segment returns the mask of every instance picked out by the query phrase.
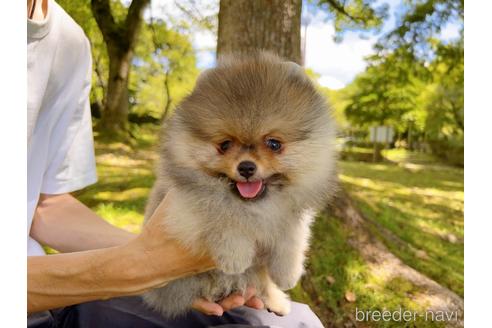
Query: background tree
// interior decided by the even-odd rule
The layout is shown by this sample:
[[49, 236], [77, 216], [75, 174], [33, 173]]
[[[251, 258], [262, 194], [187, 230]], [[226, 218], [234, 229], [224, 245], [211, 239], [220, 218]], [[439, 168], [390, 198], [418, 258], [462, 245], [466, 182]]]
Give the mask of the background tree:
[[[176, 103], [190, 91], [198, 74], [195, 50], [191, 43], [191, 30], [186, 21], [180, 21], [179, 17], [174, 17], [171, 24], [167, 19], [155, 18], [150, 10], [150, 19], [142, 21], [134, 48], [128, 84], [128, 117], [124, 119], [132, 123], [152, 122], [159, 123], [163, 117], [171, 113]], [[77, 22], [82, 27], [90, 42], [93, 60], [93, 78], [90, 98], [92, 114], [95, 119], [97, 132], [102, 133], [108, 132], [100, 123], [106, 96], [110, 65], [107, 47], [102, 34], [93, 15], [90, 0], [81, 0], [75, 1], [59, 0], [60, 4]], [[118, 1], [111, 1], [111, 10], [116, 21], [124, 21], [128, 12], [128, 8]], [[127, 134], [113, 134], [114, 140]], [[130, 136], [134, 135], [132, 129], [137, 126], [130, 125]]]
[[180, 33], [171, 28], [162, 20], [151, 17], [150, 22], [143, 25], [140, 34], [140, 38], [135, 49], [135, 60], [138, 64], [130, 78], [129, 88], [131, 96], [131, 110], [132, 116], [155, 118], [158, 123], [167, 117], [171, 112], [174, 106], [190, 91], [199, 72], [196, 66], [196, 57], [191, 43], [188, 36]]
[[418, 83], [413, 76], [400, 76], [404, 69], [394, 69], [395, 61], [386, 58], [383, 62], [369, 66], [366, 71], [357, 76], [353, 83], [355, 87], [345, 111], [346, 116], [352, 123], [366, 127], [374, 125], [399, 124], [399, 122], [404, 115], [416, 107], [416, 100], [418, 93]]
[[377, 54], [366, 59], [368, 63], [366, 71], [357, 77], [344, 92], [349, 101], [345, 105], [345, 113], [353, 126], [365, 129], [370, 125], [383, 124], [390, 124], [398, 131], [400, 136], [406, 136], [407, 145], [411, 150], [415, 144], [422, 149], [430, 148], [437, 155], [451, 162], [462, 165], [463, 151], [463, 30], [458, 41], [450, 43], [439, 39], [439, 35], [443, 27], [449, 22], [463, 20], [463, 0], [427, 0], [419, 3], [407, 3], [407, 11], [402, 14], [395, 28], [381, 37], [376, 46]]
[[432, 82], [427, 86], [425, 107], [427, 114], [425, 125], [425, 131], [426, 139], [432, 149], [433, 153], [453, 164], [464, 166], [464, 47], [463, 40], [461, 37], [457, 42], [446, 44], [438, 43], [436, 51], [436, 57], [430, 68], [433, 78]]
[[218, 56], [232, 52], [250, 52], [256, 49], [264, 49], [274, 51], [280, 56], [301, 64], [300, 32], [301, 18], [301, 0], [220, 0], [217, 53]]
[[[370, 127], [383, 125], [391, 126], [398, 132], [407, 132], [411, 142], [411, 129], [423, 131], [425, 116], [420, 96], [423, 86], [423, 82], [415, 72], [422, 71], [425, 67], [419, 67], [419, 62], [411, 64], [400, 58], [405, 55], [399, 51], [385, 57], [374, 56], [366, 71], [358, 75], [353, 82], [348, 95], [349, 100], [345, 108], [345, 115], [352, 124], [367, 131]], [[379, 162], [382, 158], [381, 153], [382, 145], [374, 142], [374, 160]]]
[[109, 63], [109, 73], [103, 113], [102, 117], [101, 126], [104, 132], [110, 134], [120, 134], [126, 132], [128, 125], [127, 117], [128, 113], [128, 84], [131, 65], [134, 53], [134, 48], [137, 40], [139, 29], [143, 19], [142, 17], [144, 8], [149, 4], [150, 0], [133, 0], [128, 8], [127, 13], [124, 17], [119, 17], [113, 13], [112, 7], [122, 6], [120, 2], [110, 2], [110, 0], [91, 0], [91, 6], [94, 17], [100, 29], [107, 48]]

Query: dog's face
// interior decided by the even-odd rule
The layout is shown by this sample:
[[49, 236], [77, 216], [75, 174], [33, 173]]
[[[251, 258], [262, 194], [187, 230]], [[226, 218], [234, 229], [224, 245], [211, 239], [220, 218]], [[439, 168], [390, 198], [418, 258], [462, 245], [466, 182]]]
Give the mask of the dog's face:
[[270, 188], [280, 188], [289, 182], [289, 168], [285, 161], [285, 154], [288, 150], [288, 139], [279, 131], [270, 131], [266, 130], [256, 135], [242, 135], [231, 130], [227, 133], [219, 133], [212, 138], [211, 146], [215, 147], [215, 152], [209, 156], [211, 160], [201, 163], [202, 170], [213, 176], [227, 178], [229, 187], [232, 192], [244, 200], [255, 200], [264, 197]]
[[324, 177], [323, 171], [331, 171], [333, 164], [333, 126], [325, 100], [317, 91], [300, 67], [280, 61], [277, 57], [261, 54], [255, 58], [229, 62], [205, 73], [200, 77], [194, 90], [178, 108], [169, 127], [167, 145], [174, 160], [173, 165], [189, 171], [176, 174], [177, 179], [199, 172], [199, 178], [180, 182], [185, 183], [221, 185], [243, 201], [267, 199], [272, 193], [281, 193], [287, 186], [308, 189]]

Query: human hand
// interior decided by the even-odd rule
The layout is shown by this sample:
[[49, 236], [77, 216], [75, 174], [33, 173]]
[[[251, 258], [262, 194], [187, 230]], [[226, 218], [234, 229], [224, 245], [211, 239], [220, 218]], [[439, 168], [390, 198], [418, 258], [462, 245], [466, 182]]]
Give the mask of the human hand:
[[215, 265], [211, 258], [207, 255], [197, 256], [192, 254], [175, 239], [171, 237], [164, 223], [168, 214], [169, 207], [173, 200], [174, 195], [171, 190], [162, 201], [144, 226], [140, 235], [136, 237], [133, 243], [137, 245], [142, 257], [142, 262], [146, 264], [138, 270], [146, 270], [149, 274], [155, 278], [155, 283], [152, 287], [160, 287], [172, 280], [206, 271], [213, 269]]
[[246, 290], [245, 295], [243, 296], [239, 294], [232, 294], [217, 303], [212, 302], [202, 298], [195, 300], [192, 306], [194, 309], [208, 315], [212, 315], [221, 316], [225, 312], [244, 305], [256, 309], [263, 309], [264, 305], [262, 301], [256, 295], [256, 289], [253, 287], [248, 287]]

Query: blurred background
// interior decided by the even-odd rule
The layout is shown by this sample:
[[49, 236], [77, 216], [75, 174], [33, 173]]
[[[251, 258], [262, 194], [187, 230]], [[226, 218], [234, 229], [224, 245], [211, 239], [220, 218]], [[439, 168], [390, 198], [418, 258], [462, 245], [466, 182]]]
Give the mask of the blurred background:
[[[464, 115], [463, 104], [464, 44], [463, 33], [464, 0], [458, 0], [212, 0], [203, 1], [187, 0], [57, 0], [84, 30], [92, 45], [93, 73], [91, 100], [99, 183], [77, 193], [79, 198], [112, 224], [134, 232], [139, 232], [147, 196], [154, 180], [153, 169], [159, 126], [193, 87], [199, 72], [215, 65], [217, 56], [232, 51], [247, 51], [259, 48], [268, 49], [302, 65], [330, 103], [340, 127], [338, 145], [341, 154], [339, 164], [340, 193], [319, 216], [313, 228], [313, 237], [305, 277], [290, 293], [293, 299], [310, 305], [327, 327], [423, 327], [462, 326], [463, 308], [463, 238], [464, 232], [463, 215]], [[413, 320], [362, 320], [357, 311], [413, 310], [421, 314]]]

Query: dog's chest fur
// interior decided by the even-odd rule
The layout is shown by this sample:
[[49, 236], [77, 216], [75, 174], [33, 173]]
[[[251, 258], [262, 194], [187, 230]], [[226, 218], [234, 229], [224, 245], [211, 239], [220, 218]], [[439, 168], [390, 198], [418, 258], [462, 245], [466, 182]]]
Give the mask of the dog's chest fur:
[[[293, 238], [292, 234], [299, 234], [311, 223], [312, 217], [301, 209], [295, 208], [293, 203], [287, 197], [283, 199], [276, 195], [268, 199], [251, 202], [247, 202], [240, 200], [228, 190], [217, 191], [210, 193], [199, 191], [182, 190], [175, 188], [176, 195], [174, 204], [171, 204], [171, 212], [176, 213], [167, 219], [166, 224], [172, 234], [192, 250], [198, 253], [206, 248], [210, 251], [209, 246], [214, 244], [216, 240], [221, 239], [223, 234], [236, 234], [243, 237], [245, 236], [255, 244], [258, 258], [262, 259], [269, 254], [269, 250], [279, 238], [286, 239]], [[235, 245], [231, 245], [231, 251], [235, 250]]]

